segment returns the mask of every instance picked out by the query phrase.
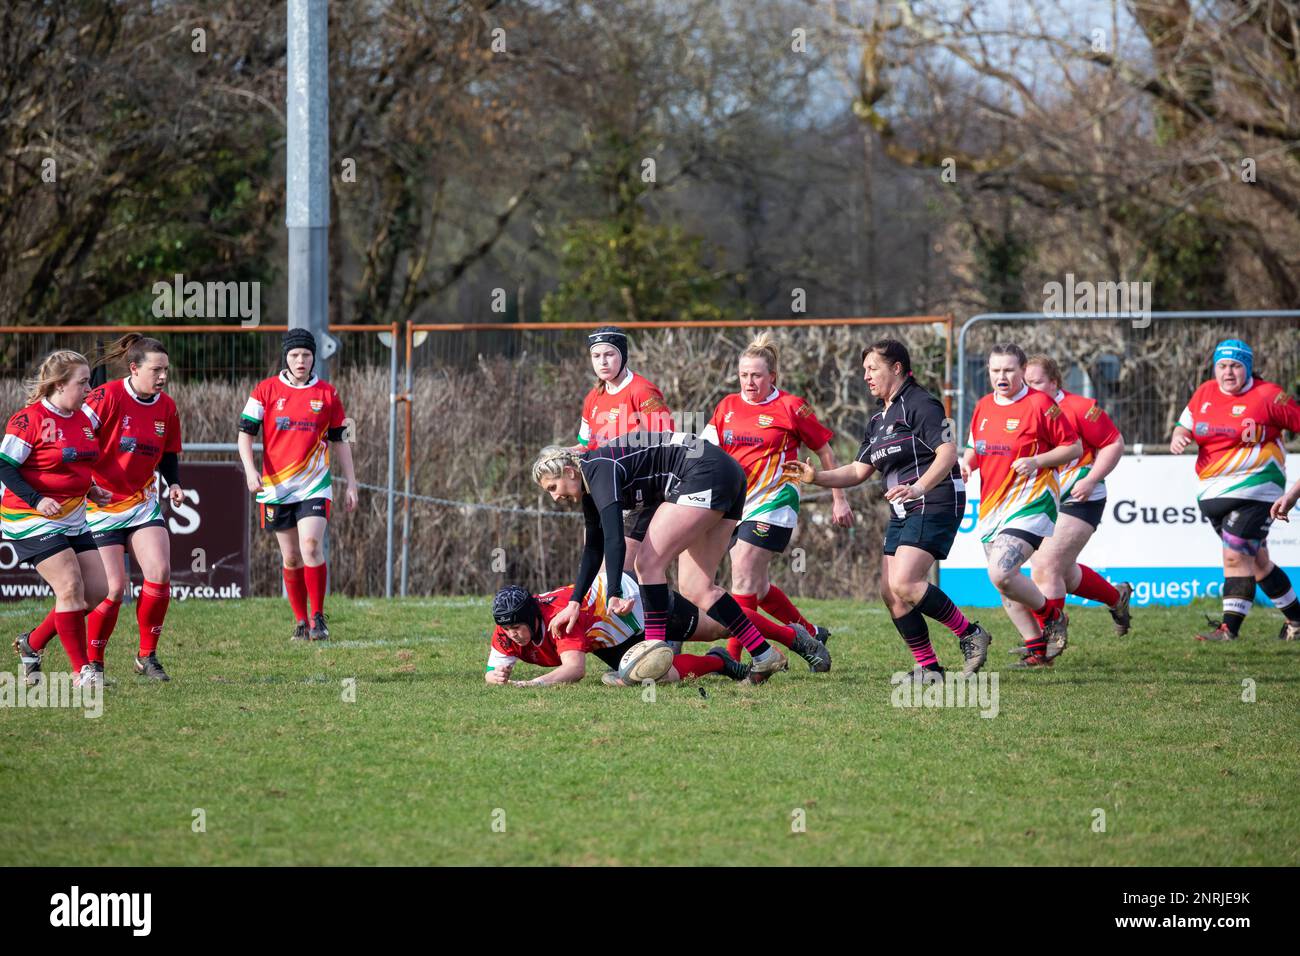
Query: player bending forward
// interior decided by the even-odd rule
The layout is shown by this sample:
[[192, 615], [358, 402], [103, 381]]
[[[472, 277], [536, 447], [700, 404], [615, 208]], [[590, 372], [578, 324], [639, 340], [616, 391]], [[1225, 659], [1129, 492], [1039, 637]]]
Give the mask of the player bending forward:
[[[623, 597], [632, 601], [632, 610], [617, 616], [607, 609], [605, 576], [601, 572], [582, 603], [580, 614], [570, 630], [557, 637], [550, 632], [549, 623], [567, 606], [574, 590], [571, 584], [538, 596], [517, 585], [509, 585], [497, 593], [493, 602], [493, 617], [497, 626], [492, 636], [485, 679], [488, 684], [528, 687], [580, 682], [586, 674], [586, 653], [593, 653], [611, 668], [602, 677], [604, 684], [623, 686], [616, 669], [627, 650], [644, 640], [644, 615], [636, 582], [625, 573], [622, 582]], [[751, 675], [751, 668], [732, 659], [722, 647], [712, 647], [703, 655], [675, 653], [672, 666], [659, 681], [666, 683], [717, 672], [737, 681], [761, 684], [765, 675]], [[725, 628], [705, 616], [701, 618], [698, 608], [675, 591], [667, 627], [669, 642], [712, 641], [729, 636]], [[513, 668], [520, 660], [552, 670], [529, 680], [510, 680]]]

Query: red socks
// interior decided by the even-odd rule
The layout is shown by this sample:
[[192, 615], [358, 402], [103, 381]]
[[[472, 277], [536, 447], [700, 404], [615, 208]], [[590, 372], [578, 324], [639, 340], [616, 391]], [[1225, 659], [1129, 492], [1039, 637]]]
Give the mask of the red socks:
[[56, 612], [52, 607], [40, 624], [29, 633], [29, 643], [33, 650], [41, 652], [54, 636], [56, 632]]
[[1107, 607], [1113, 607], [1119, 602], [1119, 594], [1116, 589], [1090, 567], [1078, 564], [1081, 574], [1079, 583], [1071, 593], [1086, 599], [1096, 601]]
[[146, 657], [156, 651], [162, 630], [163, 623], [170, 601], [170, 587], [168, 583], [158, 583], [145, 581], [137, 605], [137, 620], [140, 638], [139, 657]]
[[767, 593], [759, 603], [760, 607], [779, 621], [785, 624], [797, 623], [804, 627], [811, 633], [815, 633], [815, 628], [799, 611], [782, 591], [772, 584]]
[[[791, 649], [795, 636], [793, 629], [786, 625], [780, 624], [767, 617], [758, 610], [757, 596], [752, 594], [735, 594], [734, 598], [744, 611], [748, 619], [765, 639], [778, 643]], [[727, 653], [735, 660], [741, 660], [742, 644], [736, 637], [728, 638]]]
[[681, 679], [701, 676], [722, 670], [724, 665], [719, 657], [711, 655], [699, 655], [679, 654], [674, 656], [673, 663]]
[[89, 662], [104, 663], [107, 643], [116, 623], [121, 604], [120, 600], [116, 602], [107, 597], [86, 616], [87, 654]]
[[1055, 612], [1063, 612], [1065, 598], [1045, 599], [1045, 603], [1041, 609], [1032, 612], [1041, 630], [1048, 620], [1053, 619]]
[[55, 626], [74, 673], [78, 672], [87, 664], [86, 611], [54, 611]]
[[306, 585], [304, 581], [304, 567], [293, 568], [283, 567], [283, 576], [285, 587], [290, 605], [296, 622], [304, 622], [308, 621], [307, 600], [308, 594]]
[[312, 613], [323, 613], [323, 606], [325, 597], [327, 580], [327, 565], [323, 563], [318, 566], [306, 566], [302, 569], [306, 591], [310, 601]]

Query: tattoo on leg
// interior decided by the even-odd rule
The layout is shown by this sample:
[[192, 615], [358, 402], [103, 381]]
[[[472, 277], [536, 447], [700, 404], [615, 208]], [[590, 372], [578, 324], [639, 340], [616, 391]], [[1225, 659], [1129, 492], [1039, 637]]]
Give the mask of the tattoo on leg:
[[1018, 545], [1012, 540], [1005, 537], [1000, 537], [994, 541], [990, 558], [991, 562], [995, 563], [998, 569], [1007, 572], [1017, 571], [1025, 559]]

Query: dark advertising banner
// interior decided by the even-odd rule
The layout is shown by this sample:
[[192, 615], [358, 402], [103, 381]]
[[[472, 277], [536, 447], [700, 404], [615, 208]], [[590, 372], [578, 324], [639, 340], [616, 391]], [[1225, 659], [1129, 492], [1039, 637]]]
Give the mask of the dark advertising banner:
[[[239, 464], [224, 462], [187, 463], [182, 458], [181, 475], [185, 501], [174, 510], [166, 497], [161, 508], [171, 536], [172, 572], [172, 594], [174, 599], [242, 598], [249, 590], [251, 496], [247, 491]], [[0, 540], [0, 601], [36, 597], [52, 597], [52, 591], [31, 566], [20, 563], [10, 542]], [[139, 595], [141, 583], [139, 571], [132, 567], [133, 594]]]

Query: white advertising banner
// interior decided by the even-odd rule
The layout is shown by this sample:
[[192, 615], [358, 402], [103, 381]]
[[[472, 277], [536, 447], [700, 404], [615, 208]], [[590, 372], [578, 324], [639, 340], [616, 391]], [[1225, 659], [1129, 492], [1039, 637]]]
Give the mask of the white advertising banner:
[[[1103, 520], [1079, 559], [1113, 583], [1128, 581], [1135, 585], [1134, 604], [1185, 604], [1198, 597], [1219, 597], [1223, 578], [1220, 542], [1196, 505], [1197, 481], [1194, 469], [1195, 455], [1190, 451], [1180, 455], [1126, 455], [1106, 481], [1108, 492]], [[1001, 601], [988, 580], [983, 547], [975, 531], [979, 494], [978, 471], [967, 486], [967, 511], [950, 555], [940, 566], [942, 587], [959, 606], [996, 606]], [[1300, 586], [1300, 510], [1292, 510], [1290, 523], [1273, 522], [1267, 544], [1272, 558]], [[1300, 455], [1288, 454], [1287, 463], [1288, 485], [1300, 477]], [[1091, 604], [1071, 596], [1070, 603]]]

